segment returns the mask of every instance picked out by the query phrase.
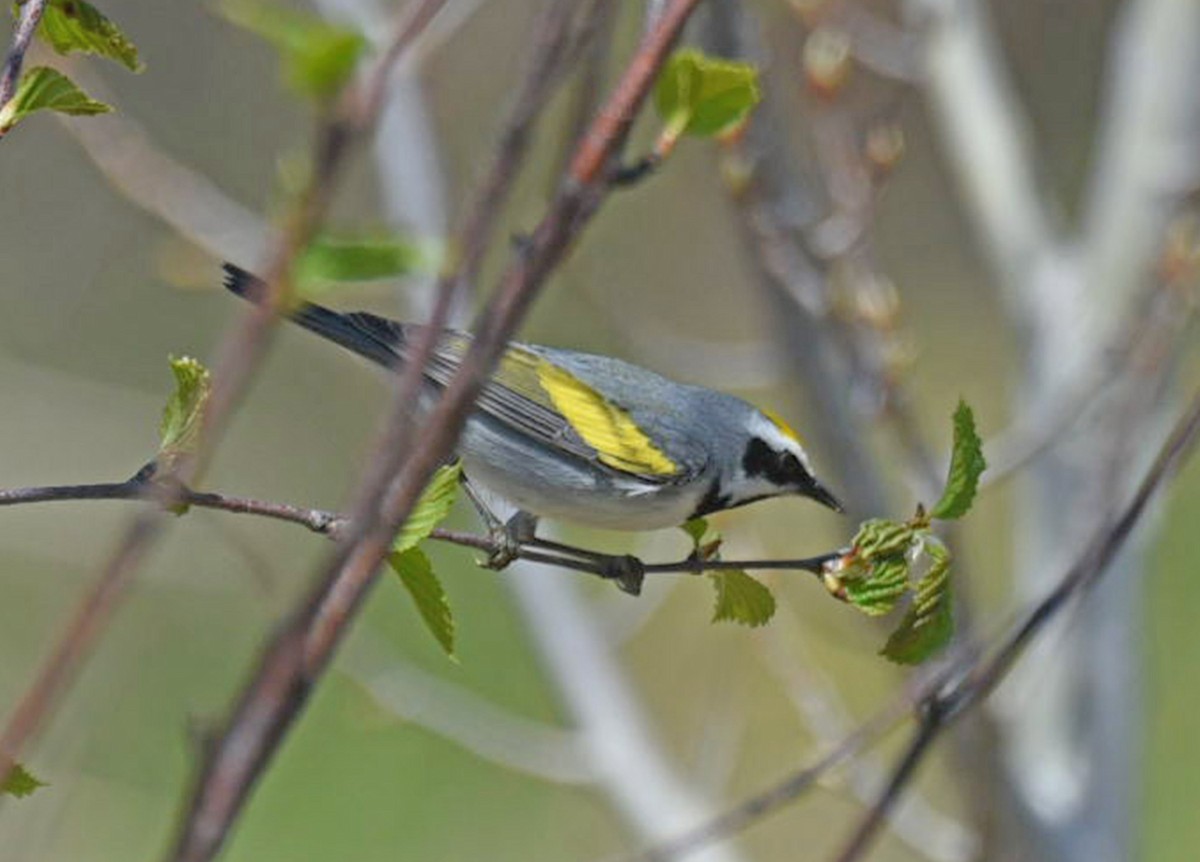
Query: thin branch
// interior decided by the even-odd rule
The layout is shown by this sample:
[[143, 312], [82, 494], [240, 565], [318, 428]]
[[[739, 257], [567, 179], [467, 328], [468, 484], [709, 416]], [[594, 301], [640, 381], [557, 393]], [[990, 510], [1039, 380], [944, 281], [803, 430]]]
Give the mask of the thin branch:
[[457, 280], [460, 289], [471, 290], [475, 286], [500, 213], [528, 153], [535, 125], [550, 98], [565, 81], [564, 67], [588, 42], [597, 17], [608, 4], [601, 0], [587, 0], [582, 25], [572, 29], [572, 20], [584, 0], [549, 0], [534, 25], [531, 51], [523, 78], [504, 123], [487, 173], [466, 210], [468, 214], [459, 233], [458, 243], [462, 257], [461, 265], [451, 277]]
[[1060, 318], [1055, 314], [1047, 317], [1048, 306], [1059, 300], [1046, 284], [1056, 232], [1037, 174], [1039, 164], [1029, 124], [1003, 62], [985, 4], [979, 0], [907, 0], [902, 4], [909, 26], [924, 37], [920, 41], [926, 94], [967, 209], [978, 225], [978, 231], [995, 271], [1002, 275], [1005, 294], [1018, 319], [1029, 325]]
[[194, 484], [219, 441], [221, 434], [264, 354], [278, 314], [288, 296], [292, 261], [312, 236], [327, 207], [349, 150], [373, 125], [389, 69], [446, 0], [420, 0], [412, 14], [404, 18], [387, 53], [368, 74], [362, 90], [352, 87], [344, 91], [337, 108], [318, 136], [316, 166], [306, 190], [299, 197], [267, 267], [264, 302], [249, 307], [238, 324], [225, 338], [214, 362], [213, 387], [204, 412], [199, 451], [176, 462], [169, 481], [152, 485], [152, 503], [136, 516], [102, 567], [0, 733], [0, 775], [7, 775], [25, 745], [36, 734], [121, 603], [136, 571], [168, 521], [164, 509], [177, 501], [173, 495], [181, 488]]
[[[602, 171], [630, 128], [666, 55], [699, 0], [673, 0], [656, 30], [642, 42], [619, 86], [582, 142], [567, 179], [548, 212], [502, 278], [459, 369], [431, 413], [413, 450], [399, 449], [404, 463], [393, 467], [393, 457], [372, 458], [347, 536], [324, 566], [304, 604], [265, 650], [258, 668], [241, 695], [224, 730], [211, 749], [170, 858], [183, 862], [203, 862], [216, 854], [255, 783], [300, 711], [370, 587], [400, 525], [406, 520], [433, 470], [451, 452], [474, 401], [513, 332], [552, 269], [560, 262], [604, 197]], [[394, 404], [392, 418], [383, 437], [407, 437], [411, 401]]]
[[20, 6], [11, 46], [5, 60], [3, 70], [0, 74], [0, 109], [4, 108], [15, 94], [25, 56], [43, 16], [49, 0], [27, 0]]
[[[101, 117], [77, 118], [57, 115], [60, 122], [116, 192], [138, 207], [165, 223], [183, 238], [218, 259], [230, 260], [249, 269], [258, 262], [267, 246], [268, 225], [262, 218], [230, 197], [205, 175], [169, 154], [153, 140], [138, 123], [122, 110]], [[106, 102], [114, 102], [100, 81], [81, 63], [72, 66], [72, 77], [82, 82], [89, 93], [95, 93]]]
[[846, 845], [835, 858], [837, 862], [852, 862], [863, 857], [877, 836], [891, 810], [907, 785], [914, 777], [918, 766], [937, 736], [942, 725], [932, 717], [925, 717], [919, 723], [916, 731], [873, 805], [869, 809], [847, 841]]
[[812, 763], [701, 826], [662, 843], [626, 857], [620, 857], [621, 862], [675, 862], [713, 842], [743, 831], [817, 786], [830, 772], [848, 762], [904, 718], [911, 708], [911, 692], [895, 700], [832, 747]]
[[[597, 777], [597, 789], [603, 792], [631, 831], [645, 841], [661, 840], [710, 817], [714, 805], [673, 767], [621, 664], [583, 597], [577, 581], [523, 571], [509, 582], [540, 658], [580, 736], [580, 742]], [[707, 844], [697, 862], [736, 862], [744, 857], [730, 841]]]
[[[844, 548], [808, 558], [740, 560], [704, 560], [694, 556], [667, 563], [647, 563], [628, 555], [617, 557], [567, 545], [553, 544], [550, 554], [541, 549], [552, 543], [540, 542], [510, 548], [502, 537], [437, 528], [429, 535], [433, 540], [478, 550], [490, 555], [510, 550], [514, 558], [607, 577], [613, 576], [605, 561], [627, 562], [644, 574], [685, 574], [698, 575], [717, 571], [740, 570], [769, 570], [804, 571], [819, 575], [827, 563], [844, 555]], [[328, 510], [204, 491], [180, 488], [173, 491], [173, 500], [183, 505], [238, 514], [247, 514], [303, 526], [311, 531], [338, 540], [351, 520], [349, 515]], [[52, 502], [109, 500], [114, 501], [132, 501], [154, 499], [161, 494], [153, 483], [138, 476], [124, 482], [44, 486], [0, 490], [0, 507]]]
[[514, 714], [462, 686], [446, 681], [411, 664], [399, 661], [392, 650], [370, 638], [364, 646], [357, 637], [348, 648], [349, 655], [339, 658], [338, 668], [361, 686], [377, 705], [402, 721], [414, 723], [460, 746], [476, 756], [505, 768], [558, 784], [587, 785], [597, 780], [597, 772], [585, 757], [578, 732], [546, 724]]
[[[1200, 392], [1196, 393], [1128, 503], [1102, 524], [1081, 555], [1044, 599], [1033, 604], [988, 650], [958, 649], [938, 666], [918, 678], [906, 690], [817, 761], [697, 829], [631, 857], [628, 862], [665, 862], [679, 859], [705, 844], [746, 828], [789, 803], [816, 785], [828, 772], [857, 755], [914, 708], [935, 728], [921, 731], [936, 734], [979, 706], [1012, 670], [1027, 647], [1063, 611], [1097, 585], [1137, 525], [1152, 498], [1193, 453], [1200, 438]], [[901, 762], [903, 780], [895, 781], [898, 769], [880, 801], [890, 806], [931, 746], [918, 736], [910, 743], [909, 754]], [[864, 821], [881, 816], [874, 807], [864, 815]]]
[[[853, 721], [834, 684], [807, 648], [799, 619], [785, 608], [780, 608], [770, 626], [764, 628], [756, 639], [768, 668], [803, 718], [819, 745], [832, 746], [853, 727]], [[913, 791], [902, 805], [897, 805], [888, 818], [890, 833], [920, 855], [941, 862], [965, 862], [978, 856], [979, 836], [957, 819], [939, 810], [925, 797]], [[865, 753], [848, 766], [845, 783], [855, 798], [865, 805], [871, 805], [884, 783], [884, 773], [877, 759]]]

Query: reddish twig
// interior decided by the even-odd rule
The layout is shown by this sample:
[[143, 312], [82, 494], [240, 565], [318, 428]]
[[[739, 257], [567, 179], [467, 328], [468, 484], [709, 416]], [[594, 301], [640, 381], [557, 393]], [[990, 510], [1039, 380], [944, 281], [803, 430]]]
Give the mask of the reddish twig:
[[138, 566], [166, 523], [163, 508], [177, 502], [179, 489], [195, 483], [265, 351], [279, 311], [288, 297], [291, 263], [312, 236], [329, 203], [335, 182], [351, 145], [373, 126], [379, 107], [382, 88], [397, 58], [409, 47], [445, 0], [421, 0], [412, 14], [404, 18], [388, 51], [369, 75], [362, 91], [346, 89], [330, 120], [322, 125], [312, 178], [293, 209], [267, 269], [262, 303], [249, 307], [234, 330], [225, 338], [214, 365], [213, 386], [204, 414], [200, 450], [191, 457], [180, 458], [167, 481], [153, 485], [149, 499], [158, 504], [138, 514], [108, 558], [0, 734], [0, 775], [6, 775], [25, 745], [33, 737], [116, 610]]
[[[552, 268], [560, 261], [601, 200], [605, 190], [597, 184], [607, 160], [624, 139], [667, 52], [699, 0], [674, 0], [657, 29], [644, 40], [622, 81], [581, 146], [569, 176], [540, 225], [505, 273], [458, 371], [424, 425], [420, 439], [397, 470], [391, 468], [396, 456], [372, 459], [347, 536], [324, 567], [304, 605], [267, 648], [254, 677], [243, 692], [222, 735], [211, 748], [171, 858], [183, 862], [201, 862], [215, 855], [255, 782], [303, 706], [310, 691], [365, 596], [400, 524], [405, 520], [433, 470], [450, 452], [475, 399], [513, 331]], [[405, 435], [411, 402], [396, 405], [385, 438]]]

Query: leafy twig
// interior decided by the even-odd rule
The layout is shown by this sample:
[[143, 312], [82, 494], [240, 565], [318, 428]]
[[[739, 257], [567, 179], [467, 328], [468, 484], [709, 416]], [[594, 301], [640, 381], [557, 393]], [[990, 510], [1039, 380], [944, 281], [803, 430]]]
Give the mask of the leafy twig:
[[105, 562], [0, 734], [0, 775], [6, 774], [29, 739], [38, 731], [58, 696], [66, 689], [93, 643], [103, 632], [124, 595], [131, 578], [166, 523], [164, 511], [177, 504], [176, 491], [195, 482], [262, 357], [278, 311], [286, 297], [291, 263], [312, 235], [329, 202], [337, 176], [351, 145], [373, 125], [391, 67], [446, 0], [423, 0], [403, 20], [389, 49], [369, 73], [361, 92], [353, 88], [344, 91], [340, 106], [319, 136], [315, 168], [310, 183], [297, 202], [267, 269], [265, 301], [248, 309], [238, 326], [226, 337], [219, 352], [212, 391], [204, 414], [199, 448], [174, 464], [169, 482], [155, 483], [152, 498], [158, 505], [142, 510], [127, 528], [112, 555]]
[[50, 0], [28, 0], [18, 7], [19, 12], [10, 49], [6, 57], [2, 73], [0, 73], [0, 109], [7, 105], [16, 91], [25, 55], [28, 50]]
[[[178, 487], [173, 493], [176, 501], [181, 505], [240, 514], [246, 514], [294, 524], [336, 540], [350, 521], [350, 515], [328, 510]], [[44, 486], [0, 490], [0, 507], [51, 502], [86, 501], [130, 501], [154, 499], [155, 485], [140, 474], [123, 482]], [[740, 560], [703, 560], [695, 556], [664, 563], [645, 563], [634, 557], [624, 557], [645, 574], [683, 574], [700, 575], [711, 571], [754, 570], [803, 571], [820, 574], [825, 563], [839, 558], [845, 551], [840, 550], [805, 558]], [[608, 570], [596, 560], [605, 558], [601, 555], [564, 545], [549, 553], [535, 545], [512, 548], [514, 558], [603, 576]], [[430, 534], [431, 539], [492, 554], [508, 548], [501, 538], [437, 527]]]
[[[390, 549], [392, 538], [411, 510], [434, 469], [451, 450], [474, 401], [512, 333], [550, 271], [561, 260], [603, 198], [602, 173], [616, 147], [623, 141], [668, 51], [699, 0], [673, 0], [656, 30], [643, 41], [620, 84], [580, 145], [567, 178], [544, 218], [503, 276], [459, 370], [432, 411], [414, 448], [377, 451], [361, 484], [353, 519], [346, 537], [316, 579], [316, 587], [267, 649], [222, 733], [211, 748], [171, 857], [179, 862], [200, 862], [211, 858], [220, 847], [254, 784], [304, 705], [313, 684], [324, 669]], [[408, 435], [411, 400], [395, 404], [382, 441]], [[410, 384], [414, 392], [423, 358], [401, 376], [400, 391]]]
[[922, 726], [879, 799], [864, 815], [847, 846], [854, 854], [839, 857], [842, 862], [859, 859], [869, 844], [854, 837], [863, 832], [870, 839], [881, 816], [902, 791], [936, 736], [982, 703], [1015, 666], [1026, 646], [1069, 606], [1099, 582], [1141, 518], [1153, 496], [1193, 453], [1200, 436], [1200, 395], [1199, 391], [1169, 436], [1129, 502], [1102, 523], [1083, 553], [1046, 597], [1032, 605], [987, 651], [960, 649], [934, 670], [921, 674], [909, 688], [845, 738], [820, 759], [712, 821], [674, 839], [630, 857], [638, 862], [655, 862], [678, 859], [708, 843], [748, 827], [809, 791], [825, 774], [863, 751], [913, 708], [921, 715]]

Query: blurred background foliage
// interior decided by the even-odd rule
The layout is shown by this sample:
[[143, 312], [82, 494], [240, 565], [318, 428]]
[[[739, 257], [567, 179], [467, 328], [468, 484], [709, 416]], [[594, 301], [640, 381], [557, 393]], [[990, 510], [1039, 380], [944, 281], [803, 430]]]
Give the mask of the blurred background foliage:
[[[487, 762], [378, 703], [352, 671], [364, 650], [448, 680], [517, 715], [553, 724], [565, 719], [500, 575], [478, 569], [466, 550], [436, 547], [433, 554], [457, 616], [460, 663], [445, 660], [396, 583], [384, 579], [355, 635], [261, 785], [226, 852], [227, 860], [589, 860], [630, 846], [626, 829], [603, 796], [584, 788], [550, 784]], [[2, 487], [117, 480], [132, 474], [154, 451], [159, 410], [169, 388], [168, 353], [207, 356], [240, 307], [219, 290], [218, 266], [114, 191], [55, 120], [45, 119], [14, 132], [0, 151], [0, 483]], [[0, 855], [8, 862], [156, 859], [165, 846], [206, 725], [223, 713], [267, 634], [299, 593], [326, 544], [294, 527], [195, 510], [175, 524], [40, 744], [25, 760], [51, 787], [0, 810]], [[768, 360], [764, 309], [717, 177], [717, 153], [705, 142], [685, 141], [662, 173], [611, 200], [536, 306], [522, 338], [624, 356], [681, 379], [712, 383], [778, 409], [801, 430], [807, 422], [792, 370]], [[771, 577], [786, 610], [768, 632], [708, 624], [711, 594], [700, 582], [656, 583], [637, 601], [599, 583], [587, 588], [618, 647], [664, 749], [715, 798], [737, 800], [811, 758], [817, 742], [763, 657], [780, 649], [832, 683], [853, 715], [863, 715], [897, 688], [902, 673], [876, 656], [881, 631], [801, 574]], [[109, 0], [102, 6], [136, 41], [148, 70], [138, 77], [99, 70], [117, 108], [171, 155], [211, 178], [228, 196], [259, 212], [273, 207], [281, 160], [310, 146], [311, 117], [280, 85], [271, 49], [214, 15], [208, 5]], [[904, 327], [917, 351], [908, 378], [923, 427], [945, 452], [952, 408], [960, 395], [975, 406], [984, 435], [1005, 425], [1013, 358], [994, 290], [957, 204], [918, 96], [902, 109], [907, 153], [882, 201], [877, 224], [878, 258], [902, 291]], [[301, 332], [284, 327], [206, 482], [225, 492], [332, 508], [342, 504], [377, 422], [385, 389], [380, 375]], [[1146, 699], [1142, 853], [1146, 859], [1188, 859], [1200, 842], [1200, 748], [1191, 718], [1200, 704], [1188, 676], [1197, 662], [1200, 470], [1184, 473], [1147, 538], [1155, 547], [1143, 628], [1148, 658], [1143, 688], [1127, 696]], [[7, 507], [0, 516], [0, 703], [12, 704], [130, 511], [124, 503]], [[993, 4], [1011, 66], [1043, 147], [1045, 181], [1074, 201], [1086, 168], [1112, 2], [1019, 1]], [[453, 212], [480, 175], [521, 63], [537, 3], [532, 0], [486, 1], [420, 69]], [[797, 556], [843, 543], [853, 526], [800, 501], [774, 501], [717, 516], [729, 556]], [[743, 840], [756, 859], [823, 858], [837, 846], [860, 806], [843, 788], [829, 787], [754, 828]], [[986, 493], [967, 525], [964, 558], [980, 627], [991, 629], [1009, 618], [1009, 514], [1004, 487]], [[569, 94], [552, 104], [503, 231], [516, 234], [539, 218], [558, 163]], [[371, 160], [363, 158], [339, 195], [334, 225], [381, 225]], [[944, 751], [923, 774], [920, 791], [949, 818], [967, 814]], [[330, 301], [405, 316], [407, 288], [379, 285], [344, 290]], [[766, 0], [758, 3], [779, 58], [794, 63], [801, 41], [790, 14]], [[687, 549], [683, 534], [638, 539], [571, 533], [573, 539], [667, 557]], [[619, 19], [615, 58], [625, 57], [641, 25], [633, 4]], [[872, 859], [905, 860], [923, 856], [890, 834]], [[768, 362], [696, 361], [705, 357], [767, 357]], [[453, 526], [475, 526], [461, 505]]]

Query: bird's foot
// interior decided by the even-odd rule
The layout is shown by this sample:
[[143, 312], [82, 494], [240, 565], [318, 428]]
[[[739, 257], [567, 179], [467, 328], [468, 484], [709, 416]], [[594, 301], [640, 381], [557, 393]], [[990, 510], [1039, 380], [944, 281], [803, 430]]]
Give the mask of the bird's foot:
[[614, 581], [620, 589], [628, 594], [636, 596], [640, 595], [645, 576], [645, 570], [644, 565], [640, 559], [631, 555], [607, 555], [596, 558], [601, 568], [600, 574], [603, 578]]
[[534, 541], [537, 523], [537, 517], [525, 511], [517, 511], [506, 523], [489, 526], [489, 535], [493, 544], [493, 548], [484, 563], [484, 567], [494, 570], [502, 570], [519, 558], [522, 546]]

